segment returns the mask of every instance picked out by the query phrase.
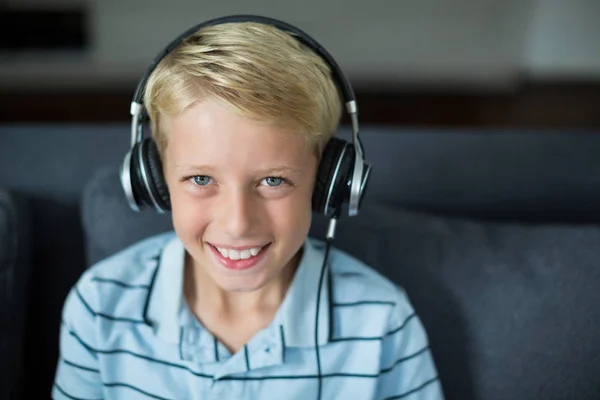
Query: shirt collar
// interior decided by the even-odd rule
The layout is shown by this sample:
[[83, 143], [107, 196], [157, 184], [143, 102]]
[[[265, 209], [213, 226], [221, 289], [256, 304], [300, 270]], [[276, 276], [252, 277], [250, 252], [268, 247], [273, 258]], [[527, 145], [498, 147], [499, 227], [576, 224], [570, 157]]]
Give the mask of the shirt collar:
[[150, 287], [147, 317], [149, 321], [152, 325], [158, 337], [172, 343], [178, 343], [180, 332], [180, 318], [183, 302], [183, 278], [185, 258], [185, 249], [182, 243], [176, 235], [172, 239], [167, 242], [162, 251], [157, 267], [153, 283]]
[[[286, 347], [311, 347], [315, 345], [315, 325], [318, 325], [318, 344], [323, 345], [329, 341], [331, 329], [330, 275], [324, 271], [319, 302], [318, 323], [316, 319], [317, 293], [323, 265], [324, 247], [322, 243], [308, 237], [303, 246], [302, 256], [289, 288], [271, 326], [281, 325]], [[168, 342], [178, 343], [184, 313], [183, 280], [185, 257], [185, 249], [182, 242], [176, 236], [166, 243], [159, 260], [153, 284], [149, 292], [147, 318], [154, 328], [157, 336]]]
[[293, 347], [313, 347], [315, 343], [315, 325], [318, 325], [318, 344], [322, 345], [328, 342], [330, 338], [331, 328], [330, 322], [332, 317], [331, 313], [330, 286], [330, 275], [324, 270], [319, 303], [318, 323], [316, 318], [317, 302], [317, 289], [319, 285], [323, 263], [324, 252], [322, 243], [308, 237], [304, 245], [301, 259], [289, 289], [277, 314], [275, 320], [280, 322], [283, 328], [286, 346]]

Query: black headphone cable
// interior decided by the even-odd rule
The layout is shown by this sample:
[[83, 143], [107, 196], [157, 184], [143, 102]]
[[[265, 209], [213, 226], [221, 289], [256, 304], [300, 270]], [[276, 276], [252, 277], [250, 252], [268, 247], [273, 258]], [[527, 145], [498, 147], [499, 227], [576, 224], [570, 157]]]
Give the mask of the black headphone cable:
[[338, 216], [334, 215], [330, 220], [325, 243], [325, 252], [321, 269], [317, 293], [316, 309], [315, 318], [315, 332], [314, 336], [315, 342], [315, 352], [316, 356], [318, 385], [317, 400], [321, 400], [322, 386], [322, 372], [321, 367], [318, 336], [319, 330], [319, 315], [321, 292], [323, 282], [332, 241], [333, 241]]

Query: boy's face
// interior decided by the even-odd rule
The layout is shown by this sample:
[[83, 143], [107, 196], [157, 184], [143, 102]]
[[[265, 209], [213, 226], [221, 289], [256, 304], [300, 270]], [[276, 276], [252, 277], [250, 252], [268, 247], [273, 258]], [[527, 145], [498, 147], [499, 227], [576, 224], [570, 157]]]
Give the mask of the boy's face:
[[317, 166], [317, 160], [305, 138], [276, 127], [262, 124], [236, 115], [224, 103], [209, 98], [197, 104], [179, 116], [166, 120], [169, 141], [163, 162], [172, 205], [172, 216], [175, 230], [198, 267], [211, 278], [217, 286], [227, 291], [255, 291], [279, 275], [294, 257], [307, 236], [311, 220], [311, 200]]

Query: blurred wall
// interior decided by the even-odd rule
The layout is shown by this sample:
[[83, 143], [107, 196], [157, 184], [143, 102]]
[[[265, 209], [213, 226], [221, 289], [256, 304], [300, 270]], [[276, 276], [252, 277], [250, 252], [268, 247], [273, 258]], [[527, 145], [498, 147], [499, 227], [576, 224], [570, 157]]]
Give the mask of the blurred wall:
[[539, 78], [552, 79], [579, 77], [589, 80], [600, 80], [600, 0], [537, 0], [529, 18], [524, 47], [523, 65], [528, 73]]
[[280, 18], [297, 25], [316, 37], [337, 59], [347, 73], [358, 84], [445, 85], [481, 85], [489, 87], [508, 87], [523, 73], [536, 77], [554, 78], [600, 79], [600, 0], [369, 0], [312, 0], [296, 1], [250, 0], [209, 1], [193, 0], [6, 0], [9, 7], [86, 7], [89, 17], [90, 48], [83, 52], [29, 52], [0, 57], [0, 85], [5, 88], [34, 87], [116, 87], [136, 80], [147, 64], [164, 45], [182, 31], [203, 20], [232, 13], [254, 13]]
[[362, 120], [369, 123], [440, 126], [600, 127], [600, 11], [600, 0], [306, 0], [300, 1], [262, 0], [0, 0], [0, 9], [84, 9], [88, 46], [78, 51], [0, 51], [0, 121], [124, 121], [128, 119], [129, 102], [137, 81], [149, 63], [168, 42], [184, 30], [206, 19], [236, 13], [260, 14], [285, 20], [309, 32], [332, 53], [352, 81], [360, 100]]

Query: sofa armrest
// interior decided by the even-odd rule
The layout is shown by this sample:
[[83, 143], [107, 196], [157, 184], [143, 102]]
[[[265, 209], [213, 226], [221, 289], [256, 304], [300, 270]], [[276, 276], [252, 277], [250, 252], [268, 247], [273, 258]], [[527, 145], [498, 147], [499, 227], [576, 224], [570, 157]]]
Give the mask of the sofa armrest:
[[0, 398], [5, 399], [20, 398], [23, 389], [24, 339], [31, 268], [31, 227], [27, 203], [24, 197], [0, 188]]

